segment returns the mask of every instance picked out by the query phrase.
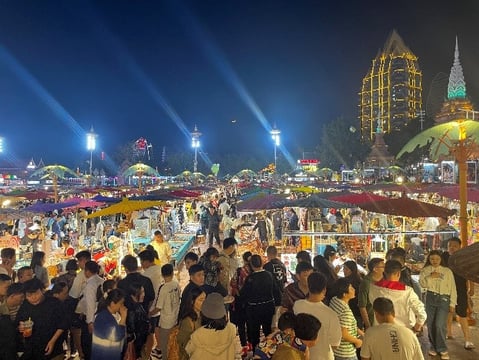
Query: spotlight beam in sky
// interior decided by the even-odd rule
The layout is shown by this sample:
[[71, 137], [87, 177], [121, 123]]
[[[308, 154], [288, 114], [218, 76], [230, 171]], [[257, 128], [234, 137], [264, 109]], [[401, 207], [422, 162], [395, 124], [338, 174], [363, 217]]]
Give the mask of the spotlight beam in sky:
[[[126, 68], [137, 82], [141, 84], [156, 104], [160, 106], [167, 115], [183, 134], [189, 143], [191, 140], [191, 133], [192, 129], [188, 129], [183, 120], [178, 113], [163, 95], [157, 86], [145, 72], [116, 35], [102, 22], [98, 18], [98, 14], [94, 15], [95, 21], [91, 22], [93, 17], [88, 18], [96, 35], [101, 38], [105, 46], [110, 47], [118, 56], [114, 58], [121, 62]], [[205, 153], [199, 151], [199, 154], [210, 169], [212, 162]]]
[[[173, 0], [171, 3], [177, 10], [182, 12], [178, 16], [178, 18], [193, 39], [195, 44], [197, 44], [211, 64], [215, 66], [222, 75], [227, 83], [233, 88], [245, 104], [255, 116], [266, 131], [268, 136], [273, 128], [235, 71], [230, 63], [226, 59], [226, 57], [215, 43], [213, 39], [201, 25], [194, 15], [184, 6], [177, 0]], [[284, 145], [280, 145], [279, 148], [290, 165], [294, 167], [295, 163], [291, 155]]]
[[[8, 50], [3, 46], [0, 45], [0, 58], [6, 65], [10, 67], [15, 74], [17, 76], [24, 82], [29, 89], [33, 91], [54, 114], [69, 128], [80, 141], [83, 141], [86, 137], [87, 132], [85, 131], [73, 117], [45, 88]], [[111, 159], [107, 158], [105, 163], [110, 170], [116, 170], [118, 168]]]

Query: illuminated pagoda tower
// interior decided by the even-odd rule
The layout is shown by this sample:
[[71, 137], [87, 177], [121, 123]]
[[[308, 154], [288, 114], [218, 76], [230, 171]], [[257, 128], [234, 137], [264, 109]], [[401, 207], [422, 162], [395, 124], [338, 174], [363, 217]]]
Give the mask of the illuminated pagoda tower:
[[394, 156], [391, 155], [388, 150], [388, 147], [385, 142], [383, 136], [384, 136], [382, 120], [378, 116], [377, 123], [377, 130], [376, 128], [374, 143], [371, 148], [371, 152], [369, 154], [366, 159], [365, 165], [370, 168], [386, 168], [390, 166], [394, 163]]
[[466, 95], [466, 85], [462, 67], [460, 63], [459, 56], [458, 40], [456, 36], [454, 60], [449, 77], [449, 81], [447, 91], [447, 98], [444, 102], [440, 111], [435, 117], [435, 122], [439, 124], [455, 120], [461, 118], [468, 118], [469, 112], [474, 115], [474, 110], [472, 104]]
[[385, 134], [394, 131], [400, 131], [410, 120], [415, 119], [422, 107], [422, 73], [419, 67], [418, 59], [404, 43], [402, 39], [395, 30], [393, 30], [382, 51], [373, 59], [371, 67], [363, 80], [360, 93], [359, 114], [362, 141], [373, 141], [375, 133], [374, 123], [379, 117], [384, 125], [383, 130]]

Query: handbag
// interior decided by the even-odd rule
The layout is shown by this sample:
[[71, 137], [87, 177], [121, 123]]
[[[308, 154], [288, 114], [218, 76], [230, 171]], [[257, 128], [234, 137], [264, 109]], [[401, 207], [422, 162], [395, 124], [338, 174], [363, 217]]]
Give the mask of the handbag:
[[127, 342], [127, 344], [126, 349], [124, 355], [123, 360], [137, 360], [136, 355], [135, 347], [134, 344], [134, 340]]

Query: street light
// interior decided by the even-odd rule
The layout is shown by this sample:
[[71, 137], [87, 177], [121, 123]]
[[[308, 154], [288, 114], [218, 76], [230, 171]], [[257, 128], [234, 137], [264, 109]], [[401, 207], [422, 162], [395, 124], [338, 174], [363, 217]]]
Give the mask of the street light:
[[90, 151], [89, 173], [90, 178], [91, 180], [92, 174], [92, 154], [96, 147], [96, 139], [97, 135], [94, 131], [93, 126], [92, 126], [87, 134], [87, 140], [86, 144], [87, 146], [87, 150]]
[[277, 159], [277, 148], [280, 144], [280, 134], [281, 132], [278, 128], [277, 130], [276, 125], [270, 132], [272, 138], [274, 142], [274, 161], [275, 171], [276, 173]]
[[191, 134], [192, 140], [192, 148], [193, 146], [195, 152], [194, 155], [194, 163], [193, 172], [196, 173], [197, 171], [197, 167], [198, 163], [197, 158], [198, 148], [200, 147], [200, 143], [199, 139], [202, 134], [198, 131], [197, 127], [195, 124], [194, 130]]

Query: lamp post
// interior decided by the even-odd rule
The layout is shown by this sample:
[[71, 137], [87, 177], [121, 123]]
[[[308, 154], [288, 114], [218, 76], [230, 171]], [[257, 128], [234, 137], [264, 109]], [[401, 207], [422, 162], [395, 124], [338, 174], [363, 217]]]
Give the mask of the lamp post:
[[277, 159], [277, 148], [280, 144], [280, 135], [281, 131], [274, 126], [274, 127], [270, 132], [272, 138], [274, 142], [274, 161], [275, 171], [276, 173]]
[[92, 172], [92, 159], [93, 151], [95, 150], [96, 146], [96, 139], [97, 135], [94, 131], [93, 126], [92, 126], [87, 134], [87, 140], [86, 144], [87, 146], [87, 150], [90, 151], [89, 173], [90, 180], [91, 182]]
[[197, 161], [198, 148], [200, 147], [200, 143], [199, 139], [202, 134], [198, 131], [197, 127], [195, 124], [194, 130], [191, 134], [192, 140], [192, 146], [194, 149], [194, 161], [193, 172], [196, 173], [197, 171], [198, 159]]

